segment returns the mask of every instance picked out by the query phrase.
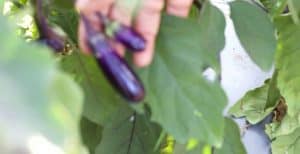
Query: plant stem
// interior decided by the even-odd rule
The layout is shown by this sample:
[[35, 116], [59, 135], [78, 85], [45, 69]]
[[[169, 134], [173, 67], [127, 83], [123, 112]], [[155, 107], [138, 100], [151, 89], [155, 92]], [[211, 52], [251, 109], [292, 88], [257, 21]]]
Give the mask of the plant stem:
[[152, 151], [157, 151], [162, 142], [166, 135], [166, 132], [163, 130], [160, 135], [154, 147], [154, 150]]
[[300, 21], [299, 20], [298, 12], [297, 12], [296, 8], [295, 8], [292, 0], [288, 0], [288, 4], [292, 17], [293, 20], [295, 24], [299, 24]]

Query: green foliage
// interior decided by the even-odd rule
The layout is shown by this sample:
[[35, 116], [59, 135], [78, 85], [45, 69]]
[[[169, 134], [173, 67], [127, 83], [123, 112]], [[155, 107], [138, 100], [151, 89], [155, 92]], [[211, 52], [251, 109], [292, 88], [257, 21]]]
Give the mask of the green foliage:
[[279, 98], [280, 100], [281, 95], [279, 90], [277, 86], [277, 77], [278, 73], [276, 69], [275, 71], [272, 78], [270, 80], [268, 84], [269, 85], [268, 92], [267, 103], [266, 101], [265, 110], [268, 110], [266, 109], [271, 108], [277, 105]]
[[[211, 146], [203, 144], [204, 143], [200, 143], [196, 141], [189, 141], [189, 144], [184, 145], [177, 143], [175, 144], [174, 149], [174, 154], [211, 154], [212, 148]], [[209, 150], [206, 149], [209, 148]], [[192, 143], [193, 142], [195, 143]]]
[[[275, 95], [280, 93], [284, 98], [280, 100], [287, 104], [287, 115], [283, 114], [285, 109], [279, 106], [282, 102], [276, 106], [276, 110], [282, 117], [278, 120], [274, 120], [277, 118], [276, 115], [271, 123], [266, 125], [266, 132], [272, 141], [272, 153], [276, 154], [287, 153], [297, 153], [299, 145], [298, 138], [299, 140], [299, 128], [300, 124], [299, 117], [300, 116], [299, 111], [299, 91], [298, 85], [299, 79], [299, 60], [297, 59], [300, 47], [298, 42], [300, 34], [300, 27], [294, 22], [294, 18], [291, 15], [279, 16], [274, 17], [274, 21], [277, 29], [278, 37], [277, 49], [275, 61], [276, 66], [276, 70], [269, 84], [268, 88], [265, 86], [249, 92], [242, 100], [246, 100], [242, 103], [243, 107], [247, 102], [256, 107], [248, 110], [253, 114], [260, 115], [262, 116], [251, 116], [251, 114], [241, 110], [236, 107], [242, 104], [240, 103], [234, 106], [231, 110], [232, 113], [242, 116], [242, 115], [246, 116], [246, 119], [253, 123], [260, 121], [266, 114], [256, 114], [266, 112], [276, 104], [274, 101], [279, 99], [279, 97]], [[266, 110], [262, 110], [259, 106], [264, 106], [267, 101]], [[268, 100], [264, 101], [267, 95]]]
[[300, 13], [300, 1], [296, 0], [291, 1], [293, 2], [293, 7], [296, 9], [297, 13]]
[[230, 3], [231, 11], [231, 17], [233, 21], [235, 29], [239, 38], [241, 43], [255, 63], [259, 65], [263, 70], [267, 70], [271, 68], [276, 48], [275, 30], [273, 25], [266, 12], [260, 8], [245, 1], [235, 1]]
[[281, 154], [286, 153], [291, 154], [295, 154], [299, 153], [300, 147], [300, 129], [298, 128], [292, 133], [288, 135], [286, 135], [280, 136], [275, 139], [272, 144], [272, 153], [275, 154]]
[[[184, 143], [190, 138], [194, 138], [213, 145], [220, 146], [222, 139], [224, 125], [224, 121], [222, 115], [222, 111], [225, 105], [226, 98], [218, 83], [211, 83], [204, 79], [201, 74], [201, 69], [208, 65], [213, 66], [217, 65], [217, 54], [223, 47], [222, 42], [216, 42], [222, 40], [218, 37], [223, 37], [223, 33], [216, 33], [212, 30], [224, 31], [224, 27], [219, 26], [215, 27], [210, 22], [218, 20], [224, 21], [222, 14], [214, 7], [207, 3], [207, 11], [202, 14], [207, 16], [201, 20], [202, 26], [192, 20], [186, 20], [170, 16], [164, 16], [162, 20], [160, 32], [157, 39], [156, 54], [153, 63], [146, 69], [142, 70], [140, 74], [146, 87], [147, 94], [146, 101], [150, 108], [152, 113], [152, 120], [158, 123], [178, 141]], [[210, 50], [210, 52], [206, 51], [207, 44], [211, 44], [211, 41], [216, 41], [214, 46], [220, 50]], [[208, 33], [212, 35], [202, 35]]]
[[[199, 24], [200, 22], [199, 28], [196, 28], [195, 24], [195, 31], [199, 36], [198, 35], [199, 39], [195, 40], [196, 43], [198, 41], [200, 49], [199, 47], [198, 51], [200, 55], [201, 52], [201, 60], [204, 65], [206, 64], [213, 68], [215, 71], [219, 72], [220, 69], [219, 64], [219, 52], [224, 48], [225, 44], [225, 19], [221, 11], [206, 1], [203, 5], [200, 13]], [[200, 29], [198, 34], [196, 30], [196, 29]], [[189, 38], [189, 40], [193, 41], [193, 39]]]
[[270, 138], [275, 139], [272, 143], [272, 149], [273, 153], [296, 153], [297, 148], [299, 145], [298, 141], [299, 135], [299, 128], [300, 124], [299, 117], [299, 103], [297, 103], [299, 99], [298, 80], [299, 76], [298, 69], [299, 63], [295, 56], [298, 56], [299, 52], [299, 44], [297, 40], [299, 40], [300, 29], [299, 25], [295, 24], [291, 15], [287, 16], [283, 16], [275, 18], [275, 21], [278, 32], [278, 45], [276, 57], [276, 69], [278, 70], [278, 74], [277, 85], [282, 95], [285, 99], [288, 109], [287, 108], [288, 115], [285, 116], [281, 122], [275, 122], [268, 125], [266, 131]]
[[64, 1], [60, 0], [50, 0], [52, 1], [54, 6], [64, 9], [72, 9], [74, 5], [75, 1], [76, 0], [62, 0]]
[[288, 135], [292, 133], [293, 131], [299, 127], [300, 123], [298, 119], [299, 119], [299, 116], [296, 116], [292, 117], [288, 115], [286, 115], [280, 122], [276, 122], [276, 121], [267, 125], [266, 126], [266, 132], [271, 139], [275, 139], [276, 137], [284, 135]]
[[235, 122], [230, 119], [226, 118], [225, 123], [225, 132], [224, 139], [223, 143], [224, 143], [220, 149], [215, 149], [214, 154], [246, 154], [246, 151], [243, 144], [242, 143], [240, 137], [240, 133], [239, 128], [235, 123]]
[[[83, 95], [81, 90], [68, 74], [66, 74], [58, 68], [54, 57], [48, 49], [33, 44], [29, 44], [18, 38], [15, 34], [13, 26], [9, 25], [7, 21], [0, 15], [0, 21], [1, 25], [0, 34], [1, 49], [0, 56], [0, 92], [2, 97], [0, 97], [1, 106], [1, 110], [14, 111], [16, 118], [19, 122], [25, 124], [21, 127], [27, 128], [35, 132], [43, 133], [47, 137], [57, 144], [65, 146], [64, 142], [70, 142], [77, 146], [77, 149], [80, 149], [77, 131], [77, 124], [79, 120], [81, 106], [83, 99]], [[16, 126], [6, 125], [5, 129]], [[76, 151], [73, 146], [71, 148]]]
[[[67, 39], [71, 42], [73, 52], [68, 55], [55, 57], [45, 48], [32, 44], [25, 43], [14, 35], [15, 31], [7, 25], [5, 20], [1, 18], [0, 39], [1, 44], [0, 61], [0, 93], [7, 97], [0, 97], [1, 108], [16, 111], [26, 122], [26, 126], [44, 134], [57, 144], [62, 145], [67, 142], [75, 144], [67, 149], [67, 153], [80, 153], [80, 144], [78, 140], [78, 123], [81, 116], [80, 126], [81, 140], [91, 154], [108, 154], [113, 153], [148, 154], [163, 153], [186, 154], [201, 153], [205, 154], [218, 153], [242, 154], [246, 152], [240, 141], [239, 129], [233, 121], [223, 117], [222, 113], [226, 103], [226, 97], [218, 81], [208, 81], [201, 75], [205, 68], [210, 67], [220, 74], [219, 52], [223, 49], [225, 42], [224, 32], [225, 28], [225, 22], [223, 14], [208, 1], [202, 1], [202, 10], [193, 7], [189, 20], [163, 14], [160, 29], [157, 39], [154, 60], [152, 64], [147, 68], [137, 70], [145, 85], [147, 94], [144, 104], [138, 105], [128, 105], [127, 101], [120, 97], [109, 84], [98, 67], [93, 57], [81, 54], [77, 46], [78, 15], [73, 6], [74, 1], [47, 0], [44, 5], [45, 13], [50, 24], [65, 31]], [[252, 124], [258, 123], [273, 111], [278, 109], [279, 103], [285, 99], [288, 109], [288, 115], [281, 115], [280, 120], [274, 120], [266, 126], [266, 131], [272, 141], [272, 153], [297, 153], [300, 121], [299, 92], [299, 44], [300, 28], [298, 24], [300, 4], [298, 0], [261, 0], [262, 4], [267, 8], [269, 15], [260, 8], [245, 1], [235, 1], [230, 3], [232, 19], [240, 41], [251, 57], [263, 70], [271, 69], [276, 48], [276, 38], [278, 38], [276, 58], [276, 70], [271, 80], [267, 81], [262, 87], [249, 91], [236, 105], [231, 108], [230, 113], [238, 117], [244, 116]], [[118, 0], [115, 5], [121, 5], [136, 13], [141, 4], [139, 0]], [[11, 11], [16, 12], [22, 8], [30, 5], [23, 0], [16, 0]], [[161, 142], [164, 138], [165, 131], [172, 139], [165, 149]], [[284, 16], [280, 15], [288, 4], [291, 13]], [[62, 72], [57, 66], [56, 62], [60, 62], [64, 70], [73, 76]], [[74, 83], [73, 79], [79, 83], [83, 91]], [[84, 103], [81, 115], [79, 115], [83, 99]], [[32, 35], [33, 40], [35, 27], [31, 27]], [[14, 14], [13, 18], [19, 19]], [[275, 37], [275, 25], [277, 34]]]
[[[276, 106], [277, 102], [278, 104], [280, 94], [278, 92], [275, 98], [278, 98], [276, 99], [268, 100], [270, 87], [270, 81], [267, 81], [263, 86], [250, 91], [246, 93], [244, 97], [237, 102], [228, 112], [236, 117], [244, 117], [252, 124], [256, 124], [262, 120], [272, 112]], [[270, 103], [274, 105], [265, 109], [267, 102], [272, 102]]]
[[58, 7], [53, 6], [51, 9], [51, 13], [49, 13], [49, 17], [48, 19], [53, 23], [57, 24], [66, 33], [68, 37], [73, 43], [77, 43], [77, 38], [78, 20], [78, 15], [75, 11], [74, 8], [67, 9], [63, 9]]
[[300, 12], [299, 2], [298, 2], [295, 0], [288, 0], [288, 6], [291, 16], [292, 20], [293, 18], [294, 23], [299, 25], [300, 24], [299, 17], [299, 10]]
[[275, 17], [279, 15], [283, 12], [286, 7], [287, 3], [288, 0], [260, 0], [260, 1], [269, 12], [269, 14], [271, 17]]
[[278, 48], [276, 56], [276, 67], [278, 70], [278, 87], [282, 95], [286, 100], [287, 104], [289, 108], [288, 113], [290, 116], [294, 116], [300, 114], [299, 98], [300, 100], [299, 86], [298, 86], [300, 82], [299, 77], [300, 77], [299, 70], [300, 62], [297, 57], [300, 55], [300, 49], [299, 51], [300, 46], [299, 42], [300, 30], [300, 26], [295, 24], [294, 23], [290, 16], [283, 16], [275, 19], [276, 26], [278, 31]]
[[[216, 83], [210, 83], [201, 77], [201, 69], [208, 65], [218, 67], [217, 54], [224, 46], [224, 31], [225, 23], [223, 15], [214, 7], [207, 3], [206, 8], [203, 13], [203, 19], [201, 25], [192, 20], [186, 20], [168, 16], [163, 17], [160, 33], [158, 36], [155, 60], [149, 68], [142, 70], [140, 74], [145, 84], [148, 95], [145, 101], [148, 103], [152, 114], [152, 119], [158, 123], [179, 141], [183, 142], [187, 141], [190, 137], [195, 137], [209, 143], [220, 146], [223, 133], [223, 122], [222, 111], [224, 107], [226, 98], [220, 86]], [[64, 59], [62, 63], [65, 69], [73, 73], [78, 77], [86, 95], [83, 115], [97, 124], [106, 125], [112, 114], [120, 104], [125, 103], [107, 83], [94, 61], [91, 57], [86, 57], [74, 52], [74, 54]], [[220, 24], [213, 25], [212, 21], [218, 21]], [[209, 45], [215, 47], [208, 52]], [[167, 87], [161, 83], [168, 83]], [[207, 108], [211, 108], [209, 113]], [[203, 35], [202, 33], [207, 34], [211, 35]], [[176, 27], [172, 26], [176, 23]], [[211, 37], [210, 40], [207, 36]]]
[[190, 140], [188, 144], [184, 145], [176, 143], [174, 149], [174, 154], [211, 154], [212, 152], [213, 151], [213, 154], [246, 154], [246, 152], [244, 146], [241, 141], [239, 128], [235, 123], [235, 122], [228, 118], [226, 118], [225, 121], [225, 130], [223, 139], [224, 139], [222, 147], [213, 149], [213, 150], [211, 146], [200, 143], [196, 141]]
[[82, 143], [87, 147], [90, 153], [90, 154], [94, 154], [97, 146], [101, 141], [102, 138], [103, 126], [97, 124], [91, 121], [84, 117], [82, 117], [80, 123], [80, 130]]
[[83, 116], [87, 117], [91, 121], [95, 123], [103, 126], [110, 122], [110, 119], [113, 113], [117, 110], [119, 105], [126, 102], [114, 91], [105, 78], [102, 73], [99, 69], [93, 57], [83, 55], [78, 52], [74, 52], [73, 54], [62, 59], [62, 65], [64, 69], [74, 75], [81, 86], [85, 94], [85, 98], [83, 108]]
[[104, 127], [103, 134], [103, 138], [100, 144], [96, 148], [96, 154], [113, 153], [118, 153], [123, 154], [127, 153], [136, 154], [159, 154], [159, 151], [154, 151], [154, 147], [160, 135], [160, 127], [156, 124], [150, 122], [150, 117], [148, 113], [141, 115], [136, 114], [131, 108], [125, 106], [121, 106], [116, 112], [112, 118], [110, 123]]

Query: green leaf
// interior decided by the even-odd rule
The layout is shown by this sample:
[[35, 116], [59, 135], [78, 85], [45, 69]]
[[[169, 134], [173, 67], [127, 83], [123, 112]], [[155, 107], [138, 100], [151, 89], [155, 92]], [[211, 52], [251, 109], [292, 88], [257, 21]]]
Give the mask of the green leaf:
[[187, 144], [183, 145], [178, 143], [175, 144], [174, 149], [174, 153], [172, 154], [212, 154], [212, 147], [208, 145], [202, 143], [198, 143], [200, 142], [194, 140], [190, 140]]
[[105, 126], [103, 132], [103, 138], [101, 142], [96, 149], [96, 154], [159, 154], [159, 151], [153, 151], [157, 140], [158, 140], [161, 131], [159, 126], [151, 122], [150, 121], [149, 114], [141, 115], [136, 114], [132, 109], [126, 106], [121, 106], [118, 111], [116, 111], [110, 123]]
[[82, 117], [80, 123], [80, 125], [81, 139], [83, 143], [88, 149], [90, 154], [95, 154], [95, 150], [97, 146], [101, 141], [102, 138], [103, 126], [97, 124], [91, 121], [84, 117]]
[[299, 102], [300, 98], [300, 86], [299, 88], [300, 80], [300, 75], [299, 71], [300, 61], [297, 59], [300, 55], [300, 46], [299, 42], [300, 36], [300, 26], [295, 24], [294, 23], [290, 16], [283, 16], [275, 19], [276, 26], [278, 31], [278, 47], [276, 55], [276, 67], [278, 70], [278, 75], [277, 84], [282, 96], [285, 98], [288, 108], [288, 114], [291, 116], [300, 115], [300, 106]]
[[96, 63], [94, 57], [84, 55], [78, 52], [80, 51], [75, 51], [72, 55], [64, 57], [61, 62], [64, 69], [75, 76], [77, 81], [79, 82], [85, 94], [85, 98], [83, 108], [83, 114], [86, 118], [95, 123], [101, 125], [106, 125], [106, 123], [110, 123], [110, 119], [113, 114], [118, 108], [119, 105], [126, 102], [116, 93], [103, 75], [101, 71]]
[[71, 39], [73, 43], [77, 43], [78, 39], [77, 37], [78, 23], [78, 15], [74, 8], [70, 9], [66, 9], [58, 8], [53, 6], [49, 6], [49, 9], [51, 9], [51, 13], [48, 18], [51, 23], [53, 23], [57, 24], [60, 28], [62, 28], [67, 35], [69, 39]]
[[[240, 132], [239, 128], [238, 127], [235, 123], [235, 122], [228, 118], [226, 118], [225, 122], [225, 126], [224, 139], [222, 147], [218, 148], [215, 148], [213, 153], [216, 154], [246, 154], [246, 151], [244, 146], [241, 141]], [[205, 145], [205, 144], [192, 141], [191, 144], [185, 145], [180, 144], [176, 143], [174, 149], [174, 154], [211, 154], [212, 149], [209, 145]]]
[[292, 0], [294, 8], [295, 8], [298, 13], [300, 13], [300, 1], [298, 0]]
[[158, 123], [172, 136], [178, 141], [182, 143], [187, 142], [189, 138], [194, 138], [213, 145], [220, 146], [222, 142], [223, 131], [224, 127], [224, 120], [222, 112], [226, 103], [226, 97], [222, 89], [218, 83], [205, 80], [202, 76], [201, 70], [208, 65], [213, 66], [217, 66], [218, 62], [218, 53], [223, 47], [222, 40], [224, 33], [224, 27], [216, 23], [224, 23], [224, 17], [218, 9], [206, 2], [204, 10], [202, 18], [200, 26], [195, 20], [183, 19], [171, 16], [164, 16], [162, 19], [161, 28], [158, 36], [155, 56], [151, 66], [141, 71], [140, 74], [146, 87], [147, 96], [145, 101], [150, 107], [152, 114], [152, 120]]
[[300, 117], [299, 115], [292, 117], [288, 115], [286, 115], [281, 122], [274, 122], [267, 125], [266, 126], [266, 133], [268, 134], [269, 138], [273, 139], [279, 136], [286, 135], [290, 134], [298, 128], [300, 127]]
[[239, 38], [241, 43], [255, 63], [259, 65], [263, 70], [267, 70], [271, 68], [273, 61], [276, 48], [276, 44], [275, 33], [274, 27], [271, 21], [266, 12], [265, 12], [260, 8], [245, 1], [235, 1], [230, 3], [231, 11], [231, 17], [233, 21], [235, 29]]
[[[276, 106], [276, 105], [279, 100], [277, 99], [271, 100], [277, 102], [275, 103], [270, 103], [275, 105], [270, 107], [270, 108], [265, 109], [266, 104], [268, 101], [268, 94], [270, 85], [270, 82], [267, 82], [264, 86], [257, 88], [246, 93], [244, 97], [241, 99], [232, 107], [230, 108], [229, 113], [235, 116], [236, 117], [244, 117], [252, 124], [256, 124], [262, 120], [271, 113]], [[274, 98], [278, 97], [276, 96], [277, 97], [272, 97]]]
[[270, 80], [268, 84], [269, 84], [267, 100], [265, 107], [265, 109], [271, 108], [277, 105], [278, 101], [280, 98], [281, 97], [280, 92], [277, 86], [277, 78], [278, 72], [276, 69], [275, 71], [272, 78]]
[[287, 1], [289, 0], [260, 0], [261, 3], [262, 1], [262, 3], [269, 12], [268, 12], [271, 16], [272, 17], [276, 17], [282, 14], [282, 13], [286, 7], [287, 5]]
[[[195, 48], [199, 54], [199, 57], [195, 57], [203, 62], [204, 64], [209, 65], [218, 72], [219, 72], [220, 68], [219, 63], [219, 56], [220, 51], [224, 48], [225, 44], [225, 19], [221, 11], [217, 8], [212, 5], [207, 1], [203, 4], [201, 11], [199, 22], [199, 24], [200, 22], [199, 33], [197, 33], [198, 29], [196, 25], [194, 25], [194, 28], [191, 27], [185, 27], [186, 31], [192, 33], [193, 29], [194, 30], [195, 34], [199, 35], [197, 40], [192, 41], [194, 40], [191, 38], [186, 39], [191, 41], [189, 42], [194, 42], [200, 44]], [[175, 28], [179, 32], [179, 28]], [[183, 35], [182, 38], [188, 34]], [[168, 23], [169, 26], [172, 23]], [[192, 28], [192, 29], [187, 30], [189, 29], [187, 28]], [[183, 23], [182, 28], [184, 25]], [[187, 22], [186, 25], [187, 26]]]
[[217, 149], [215, 149], [214, 154], [246, 154], [246, 151], [244, 146], [242, 142], [241, 141], [240, 132], [239, 128], [235, 123], [235, 122], [230, 119], [226, 118], [225, 129], [225, 133], [223, 144], [221, 148]]
[[[3, 97], [0, 98], [1, 110], [14, 113], [14, 119], [18, 123], [22, 123], [22, 129], [28, 129], [35, 133], [41, 133], [59, 145], [63, 145], [64, 142], [71, 142], [75, 146], [80, 147], [79, 144], [77, 130], [77, 124], [79, 118], [83, 96], [82, 92], [78, 85], [74, 82], [70, 76], [60, 71], [57, 66], [55, 58], [50, 54], [51, 52], [45, 48], [32, 44], [27, 43], [22, 40], [18, 39], [12, 26], [7, 24], [7, 21], [0, 16], [0, 22], [1, 26], [0, 33], [1, 50], [0, 55], [0, 92]], [[5, 125], [5, 129], [9, 129], [16, 126], [14, 125]]]
[[285, 135], [277, 137], [272, 143], [271, 145], [272, 149], [272, 153], [275, 154], [295, 154], [299, 153], [300, 147], [300, 129], [298, 128], [292, 133], [288, 135]]
[[64, 1], [60, 0], [53, 0], [50, 2], [54, 3], [50, 5], [54, 5], [63, 9], [69, 9], [73, 8], [75, 1], [76, 0], [62, 0]]

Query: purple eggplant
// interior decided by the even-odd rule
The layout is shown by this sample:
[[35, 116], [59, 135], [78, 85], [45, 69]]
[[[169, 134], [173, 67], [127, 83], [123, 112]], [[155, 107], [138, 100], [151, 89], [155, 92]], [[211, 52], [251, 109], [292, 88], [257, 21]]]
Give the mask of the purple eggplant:
[[59, 52], [63, 52], [65, 49], [65, 45], [61, 39], [53, 38], [41, 38], [40, 37], [39, 42], [48, 46], [54, 50], [54, 51]]
[[145, 50], [146, 44], [146, 40], [138, 33], [132, 29], [132, 28], [111, 20], [106, 17], [99, 12], [97, 12], [97, 15], [100, 19], [105, 29], [106, 35], [113, 38], [124, 45], [125, 46], [129, 49], [136, 52]]
[[65, 40], [61, 36], [54, 32], [48, 24], [43, 12], [42, 5], [42, 0], [36, 0], [36, 11], [35, 18], [38, 30], [39, 30], [40, 35], [39, 42], [44, 43], [55, 51], [58, 52], [63, 52], [65, 49]]
[[85, 16], [81, 14], [81, 17], [85, 26], [87, 34], [87, 42], [94, 54], [98, 64], [104, 74], [109, 81], [114, 87], [123, 97], [132, 102], [139, 102], [143, 100], [145, 92], [142, 82], [127, 63], [127, 62], [118, 55], [112, 47], [110, 43], [106, 40], [105, 35], [101, 34], [94, 30]]

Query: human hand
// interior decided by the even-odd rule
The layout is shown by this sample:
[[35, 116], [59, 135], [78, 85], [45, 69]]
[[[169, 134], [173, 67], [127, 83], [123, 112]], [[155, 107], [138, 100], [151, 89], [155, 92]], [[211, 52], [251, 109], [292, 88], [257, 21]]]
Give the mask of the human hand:
[[[166, 10], [169, 14], [181, 17], [186, 17], [192, 4], [193, 0], [165, 0], [146, 0], [142, 0], [141, 8], [138, 13], [133, 23], [131, 23], [132, 19], [131, 13], [132, 14], [131, 10], [128, 10], [120, 5], [116, 5], [115, 2], [118, 0], [77, 0], [76, 5], [77, 9], [81, 12], [88, 16], [94, 27], [99, 29], [100, 24], [95, 13], [100, 11], [102, 14], [106, 15], [115, 20], [125, 25], [129, 26], [133, 26], [135, 30], [141, 34], [145, 39], [147, 41], [145, 50], [134, 54], [133, 56], [134, 64], [139, 67], [144, 67], [150, 64], [152, 60], [154, 52], [155, 43], [155, 39], [159, 29], [160, 22], [161, 12], [166, 2]], [[80, 22], [79, 29], [79, 45], [83, 51], [89, 53], [89, 48], [86, 43], [86, 35], [84, 26], [81, 20]], [[125, 51], [123, 47], [119, 44], [115, 43], [114, 46], [116, 48], [119, 55], [123, 56]]]

